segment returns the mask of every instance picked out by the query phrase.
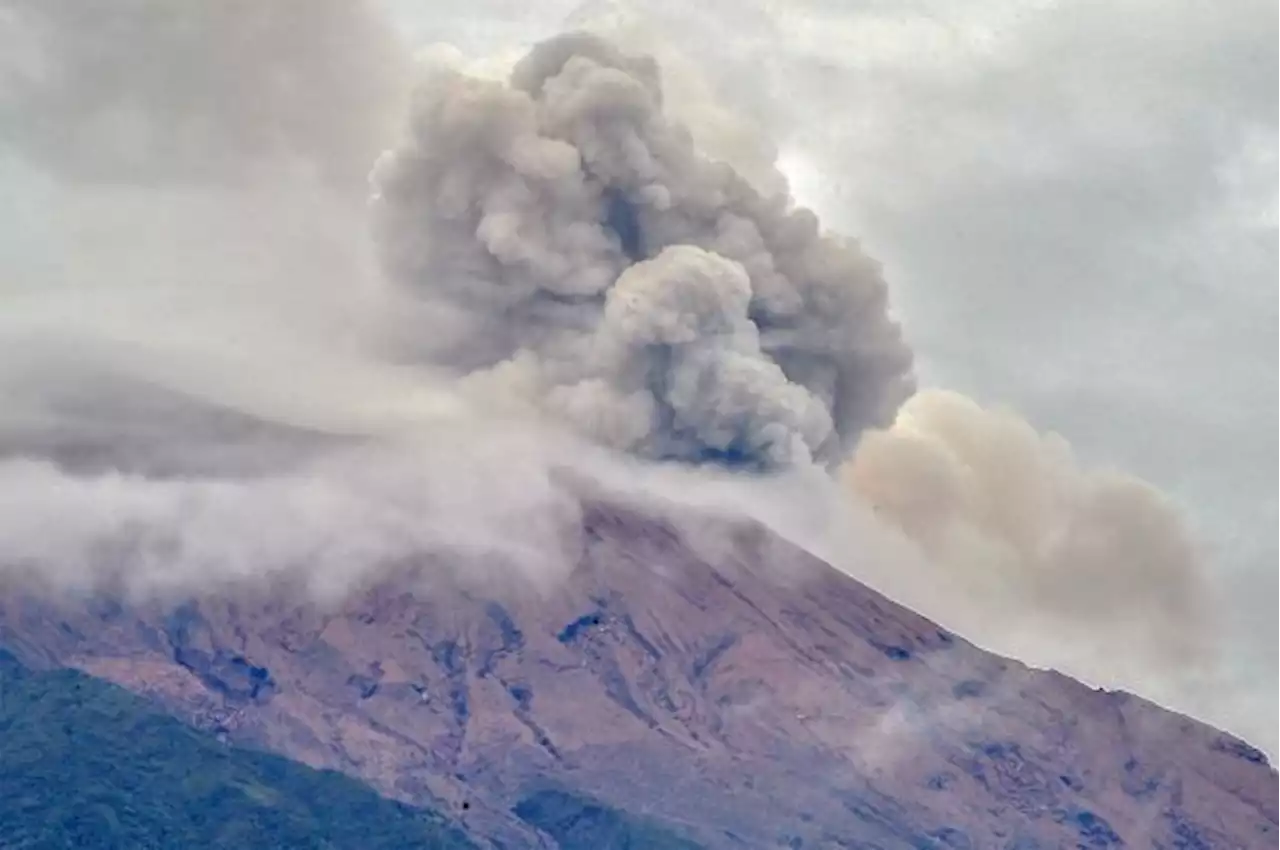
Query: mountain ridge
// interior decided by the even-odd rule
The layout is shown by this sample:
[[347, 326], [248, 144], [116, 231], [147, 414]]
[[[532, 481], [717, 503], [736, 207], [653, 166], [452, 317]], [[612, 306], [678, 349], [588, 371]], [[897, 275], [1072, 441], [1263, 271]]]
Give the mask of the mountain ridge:
[[184, 718], [225, 737], [358, 776], [393, 798], [441, 807], [495, 846], [556, 846], [510, 813], [522, 793], [550, 778], [628, 811], [652, 814], [708, 847], [965, 847], [1276, 846], [1276, 772], [1245, 742], [1126, 694], [1093, 690], [1053, 671], [1037, 671], [985, 652], [752, 524], [721, 521], [719, 549], [690, 548], [675, 523], [599, 498], [584, 507], [578, 560], [569, 578], [540, 594], [505, 586], [486, 594], [450, 586], [416, 590], [408, 574], [368, 587], [331, 612], [253, 593], [130, 607], [104, 598], [82, 607], [9, 592], [0, 611], [0, 641], [34, 663], [72, 666], [148, 695]]

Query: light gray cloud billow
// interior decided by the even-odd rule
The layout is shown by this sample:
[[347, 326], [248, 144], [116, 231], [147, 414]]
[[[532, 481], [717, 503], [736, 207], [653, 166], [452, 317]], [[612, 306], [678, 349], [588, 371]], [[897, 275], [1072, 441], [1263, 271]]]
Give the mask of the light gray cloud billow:
[[844, 457], [865, 427], [887, 423], [912, 387], [910, 352], [887, 311], [887, 292], [877, 266], [851, 242], [820, 231], [816, 217], [779, 196], [764, 196], [729, 168], [698, 155], [686, 130], [663, 115], [659, 68], [649, 57], [627, 55], [592, 35], [572, 34], [541, 43], [513, 67], [509, 86], [444, 68], [428, 75], [415, 96], [407, 141], [380, 162], [374, 177], [380, 238], [393, 276], [428, 300], [443, 300], [475, 314], [485, 332], [459, 337], [432, 358], [442, 366], [492, 367], [488, 385], [504, 372], [520, 372], [516, 382], [573, 422], [627, 450], [660, 459], [736, 459], [769, 467], [813, 460], [832, 465]]

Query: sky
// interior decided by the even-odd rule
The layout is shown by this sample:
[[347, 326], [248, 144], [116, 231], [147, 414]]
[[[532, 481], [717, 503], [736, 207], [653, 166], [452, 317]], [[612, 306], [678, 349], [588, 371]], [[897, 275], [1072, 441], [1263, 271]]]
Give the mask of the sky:
[[612, 28], [674, 53], [697, 70], [718, 99], [772, 139], [793, 192], [831, 227], [855, 235], [885, 266], [893, 307], [915, 352], [920, 384], [961, 391], [984, 404], [1011, 406], [1039, 429], [1061, 432], [1084, 462], [1137, 474], [1172, 496], [1189, 522], [1228, 614], [1228, 666], [1259, 699], [1258, 712], [1277, 717], [1277, 382], [1276, 5], [1248, 0], [1225, 7], [1181, 0], [1101, 2], [727, 2], [643, 4], [644, 12], [619, 3], [473, 3], [463, 13], [412, 0], [387, 0], [397, 26], [412, 45], [449, 42], [471, 57], [509, 54], [570, 24]]

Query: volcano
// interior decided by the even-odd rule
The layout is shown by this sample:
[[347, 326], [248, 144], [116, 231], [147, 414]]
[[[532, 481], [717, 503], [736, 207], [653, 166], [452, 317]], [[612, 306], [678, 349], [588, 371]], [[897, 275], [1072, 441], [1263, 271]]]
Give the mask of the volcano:
[[448, 811], [479, 841], [493, 847], [558, 847], [554, 833], [527, 816], [535, 801], [570, 791], [655, 821], [705, 848], [1055, 848], [1060, 847], [1275, 848], [1277, 840], [1277, 775], [1262, 753], [1230, 735], [1126, 693], [1094, 690], [1056, 672], [1037, 670], [983, 651], [752, 523], [716, 519], [717, 551], [691, 546], [677, 523], [599, 497], [584, 507], [576, 564], [564, 582], [538, 592], [508, 587], [481, 593], [454, 585], [425, 587], [412, 564], [330, 607], [298, 602], [297, 594], [207, 595], [172, 603], [129, 603], [103, 594], [74, 603], [15, 590], [3, 596], [0, 640], [30, 666], [70, 666], [150, 697], [172, 713], [221, 737], [361, 778], [387, 796]]

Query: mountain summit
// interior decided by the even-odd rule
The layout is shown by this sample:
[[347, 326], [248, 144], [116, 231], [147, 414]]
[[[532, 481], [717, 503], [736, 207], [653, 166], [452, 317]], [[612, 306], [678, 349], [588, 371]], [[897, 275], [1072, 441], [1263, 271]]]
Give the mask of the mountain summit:
[[152, 697], [176, 714], [221, 736], [360, 777], [391, 797], [442, 808], [493, 847], [557, 847], [552, 833], [531, 824], [530, 808], [567, 791], [652, 820], [706, 848], [1055, 848], [1060, 847], [1275, 848], [1277, 839], [1277, 775], [1260, 752], [1228, 735], [1128, 694], [1103, 691], [984, 652], [753, 524], [723, 521], [717, 551], [691, 546], [674, 523], [606, 501], [595, 501], [583, 512], [578, 560], [567, 580], [540, 593], [508, 586], [485, 593], [422, 583], [409, 569], [328, 608], [270, 595], [189, 598], [181, 604], [129, 604], [99, 596], [86, 606], [9, 592], [0, 615], [0, 640], [30, 664], [75, 667]]

